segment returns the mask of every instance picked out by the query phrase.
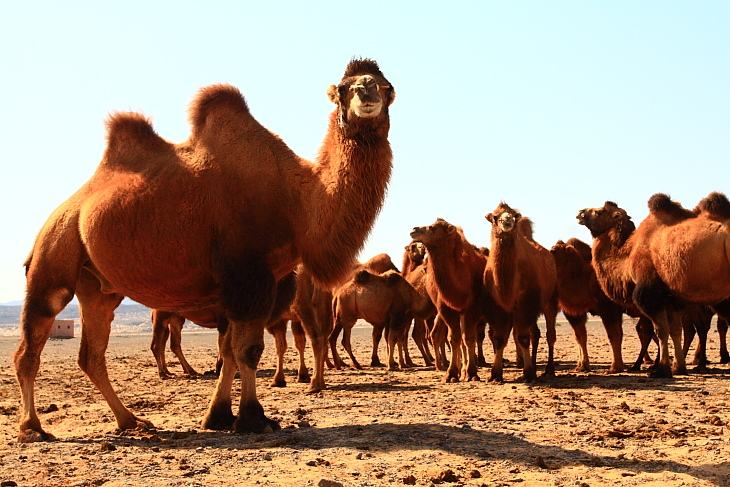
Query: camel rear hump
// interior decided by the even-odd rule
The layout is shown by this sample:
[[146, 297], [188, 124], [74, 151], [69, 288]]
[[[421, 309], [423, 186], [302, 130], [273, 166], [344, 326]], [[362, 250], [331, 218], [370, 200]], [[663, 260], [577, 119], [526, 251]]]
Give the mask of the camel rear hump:
[[724, 194], [717, 192], [712, 192], [698, 203], [694, 210], [695, 214], [703, 213], [708, 215], [712, 218], [721, 221], [730, 220], [730, 202]]
[[201, 89], [191, 103], [188, 114], [193, 136], [199, 138], [205, 135], [206, 130], [218, 130], [222, 125], [250, 120], [251, 116], [246, 102], [240, 91], [234, 86], [227, 84], [216, 84]]

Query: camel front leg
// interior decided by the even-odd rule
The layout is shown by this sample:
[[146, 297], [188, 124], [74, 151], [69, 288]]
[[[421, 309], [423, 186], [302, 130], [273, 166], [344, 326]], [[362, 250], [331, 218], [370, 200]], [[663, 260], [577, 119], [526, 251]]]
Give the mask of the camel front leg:
[[477, 324], [477, 363], [478, 367], [487, 367], [488, 365], [484, 353], [484, 342], [486, 338], [486, 332], [487, 322], [483, 320], [479, 320]]
[[475, 311], [470, 309], [465, 311], [460, 317], [460, 327], [462, 342], [464, 344], [466, 353], [465, 354], [464, 374], [467, 381], [479, 381], [478, 370], [478, 361], [476, 352], [478, 315]]
[[648, 348], [652, 341], [652, 340], [656, 341], [656, 336], [654, 332], [653, 325], [649, 319], [642, 315], [637, 322], [635, 328], [640, 341], [641, 347], [639, 354], [635, 362], [629, 370], [634, 371], [640, 371], [642, 363], [648, 363], [652, 364], [654, 363], [649, 356], [648, 352]]
[[265, 320], [247, 321], [231, 321], [229, 328], [231, 335], [231, 350], [241, 378], [241, 393], [238, 416], [235, 421], [233, 427], [234, 431], [241, 433], [253, 432], [258, 433], [272, 432], [280, 429], [279, 423], [266, 417], [262, 407], [256, 396], [256, 370], [264, 348], [264, 334]]
[[383, 333], [385, 328], [385, 324], [373, 324], [372, 337], [372, 346], [371, 363], [371, 367], [382, 367], [384, 366], [380, 360], [378, 354], [379, 344], [382, 338]]
[[492, 314], [490, 323], [489, 336], [493, 346], [494, 357], [490, 375], [489, 382], [494, 382], [503, 383], [504, 351], [508, 343], [512, 329], [512, 316], [505, 312], [499, 311]]
[[434, 354], [435, 368], [440, 371], [446, 371], [448, 367], [448, 362], [446, 358], [446, 354], [445, 345], [447, 337], [448, 329], [442, 317], [439, 315], [435, 318], [434, 325], [431, 330], [430, 337], [434, 350]]
[[[362, 368], [361, 364], [359, 363], [354, 354], [352, 348], [351, 340], [352, 326], [343, 326], [343, 333], [342, 344], [351, 360], [353, 365], [356, 369], [361, 370]], [[354, 322], [352, 325], [354, 326]]]
[[665, 314], [668, 320], [669, 332], [671, 337], [674, 350], [674, 361], [672, 367], [672, 373], [676, 375], [683, 375], [687, 374], [687, 370], [685, 356], [683, 352], [682, 335], [682, 324], [676, 312], [672, 311], [667, 311]]
[[586, 331], [587, 314], [580, 315], [573, 315], [565, 314], [566, 317], [574, 332], [576, 342], [579, 348], [579, 358], [576, 365], [575, 372], [590, 372], [590, 366], [587, 345], [587, 329]]
[[279, 320], [268, 328], [268, 331], [273, 335], [277, 360], [276, 370], [271, 383], [272, 387], [286, 387], [286, 381], [284, 371], [284, 358], [288, 345], [286, 339], [286, 320]]
[[461, 333], [461, 327], [459, 314], [452, 310], [443, 309], [440, 313], [448, 328], [448, 337], [451, 347], [451, 357], [450, 362], [443, 380], [444, 383], [459, 382], [460, 378], [461, 358], [461, 344], [462, 340]]
[[720, 363], [725, 364], [730, 362], [730, 354], [728, 350], [727, 340], [728, 324], [728, 320], [723, 317], [718, 317], [717, 322], [717, 330], [719, 335], [720, 347]]
[[236, 419], [232, 412], [231, 390], [237, 367], [236, 362], [231, 349], [231, 328], [234, 324], [230, 321], [224, 333], [219, 332], [218, 349], [219, 347], [219, 357], [222, 364], [219, 372], [215, 390], [210, 402], [208, 410], [201, 424], [202, 428], [213, 430], [231, 430]]
[[624, 364], [622, 356], [623, 322], [623, 313], [619, 312], [602, 314], [602, 320], [612, 351], [613, 358], [612, 363], [607, 372], [609, 374], [621, 373], [624, 369]]
[[514, 328], [514, 336], [516, 340], [519, 354], [522, 358], [523, 368], [523, 376], [517, 379], [529, 383], [536, 381], [536, 367], [530, 355], [530, 346], [532, 338], [534, 335], [533, 325], [524, 323], [519, 320], [516, 320]]

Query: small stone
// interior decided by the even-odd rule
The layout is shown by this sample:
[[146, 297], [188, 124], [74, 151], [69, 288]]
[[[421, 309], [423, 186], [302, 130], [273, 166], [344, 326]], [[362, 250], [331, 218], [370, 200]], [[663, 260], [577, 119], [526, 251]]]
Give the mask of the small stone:
[[111, 443], [104, 441], [100, 443], [100, 451], [105, 452], [109, 452], [114, 451], [118, 448], [117, 447]]
[[302, 420], [303, 421], [299, 421], [297, 424], [299, 428], [310, 428], [311, 426], [311, 425], [308, 421]]
[[272, 461], [273, 459], [272, 455], [269, 453], [267, 453], [263, 455], [263, 459], [266, 461]]
[[536, 466], [537, 466], [542, 469], [549, 469], [549, 468], [545, 460], [542, 456], [538, 456], [535, 461]]
[[153, 446], [151, 449], [152, 452], [160, 452], [160, 448], [157, 446]]
[[713, 416], [708, 417], [707, 422], [712, 425], [715, 426], [724, 426], [725, 422], [718, 416], [717, 415], [713, 415]]
[[17, 487], [18, 484], [14, 481], [10, 480], [6, 480], [1, 482], [0, 483], [0, 487]]
[[403, 484], [408, 485], [415, 485], [416, 483], [416, 477], [412, 475], [408, 475], [402, 479]]
[[174, 431], [171, 437], [176, 440], [181, 439], [183, 439], [188, 437], [192, 434], [189, 432], [176, 431], [175, 433]]
[[308, 466], [317, 466], [318, 464], [316, 460], [310, 460], [306, 462], [307, 467]]
[[516, 467], [509, 470], [509, 473], [514, 474], [520, 473], [520, 469], [517, 467]]
[[325, 479], [320, 479], [318, 483], [317, 484], [318, 487], [344, 487], [342, 483], [337, 481]]
[[621, 476], [624, 477], [632, 477], [636, 475], [635, 473], [631, 472], [621, 472]]
[[52, 403], [53, 404], [51, 404], [44, 408], [41, 408], [40, 411], [42, 413], [49, 413], [58, 411], [59, 409], [57, 405]]
[[441, 472], [440, 472], [438, 476], [434, 479], [431, 480], [435, 482], [456, 482], [460, 479], [451, 469], [447, 469]]
[[474, 469], [469, 472], [469, 477], [473, 479], [480, 478], [481, 478], [481, 474], [479, 470], [475, 469]]
[[619, 408], [625, 411], [630, 411], [630, 407], [624, 400], [619, 406]]

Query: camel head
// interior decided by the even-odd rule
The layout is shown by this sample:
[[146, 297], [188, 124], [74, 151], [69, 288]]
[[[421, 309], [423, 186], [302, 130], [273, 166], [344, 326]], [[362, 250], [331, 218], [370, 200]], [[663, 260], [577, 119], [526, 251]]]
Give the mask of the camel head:
[[411, 238], [415, 241], [421, 242], [427, 247], [438, 245], [450, 237], [459, 233], [459, 228], [440, 218], [438, 218], [434, 224], [428, 226], [414, 227], [410, 234]]
[[503, 202], [501, 202], [494, 211], [484, 216], [492, 225], [493, 233], [499, 236], [510, 234], [517, 226], [518, 222], [522, 219], [521, 213]]
[[328, 95], [331, 101], [337, 105], [339, 124], [346, 135], [353, 135], [369, 128], [383, 128], [387, 131], [389, 127], [388, 108], [395, 99], [395, 90], [389, 82], [383, 75], [375, 61], [367, 59], [354, 59], [348, 65], [341, 81], [338, 85], [331, 85], [328, 89]]
[[426, 249], [425, 245], [421, 242], [417, 241], [413, 241], [406, 246], [405, 249], [409, 256], [412, 263], [416, 265], [420, 265], [423, 262], [426, 255]]
[[630, 217], [624, 209], [618, 207], [616, 203], [610, 201], [606, 201], [603, 207], [595, 208], [587, 208], [580, 211], [577, 216], [578, 223], [587, 227], [594, 238], [599, 236], [607, 232], [612, 229], [616, 229], [622, 232], [626, 229], [633, 231], [634, 225]]

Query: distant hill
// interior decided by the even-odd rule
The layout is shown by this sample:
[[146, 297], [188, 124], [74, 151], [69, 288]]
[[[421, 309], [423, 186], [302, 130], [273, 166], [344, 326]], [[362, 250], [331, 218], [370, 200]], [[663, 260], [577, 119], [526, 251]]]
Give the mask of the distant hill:
[[[150, 314], [149, 308], [129, 300], [124, 300], [115, 312], [114, 324], [137, 324], [149, 322]], [[19, 323], [22, 305], [0, 305], [0, 326], [4, 327], [11, 326], [17, 326]], [[78, 304], [71, 302], [58, 316], [59, 319], [79, 319], [79, 309]]]

